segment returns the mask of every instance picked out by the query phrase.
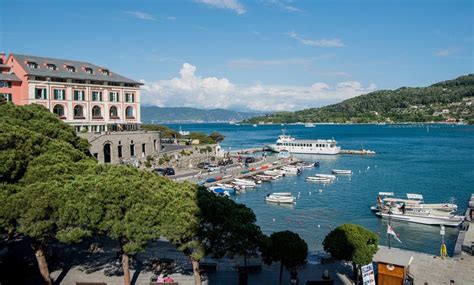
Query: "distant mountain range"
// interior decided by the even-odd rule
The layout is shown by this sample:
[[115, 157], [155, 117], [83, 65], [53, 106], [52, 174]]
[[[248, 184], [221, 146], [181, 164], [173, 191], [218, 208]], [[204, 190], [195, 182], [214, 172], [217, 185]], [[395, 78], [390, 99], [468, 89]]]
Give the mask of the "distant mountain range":
[[223, 109], [208, 109], [210, 110], [185, 107], [167, 107], [145, 106], [141, 106], [141, 118], [144, 123], [196, 123], [219, 122], [240, 121], [261, 115], [261, 113], [245, 112], [241, 112]]
[[462, 122], [474, 124], [474, 74], [469, 74], [450, 80], [440, 82], [427, 87], [404, 87], [394, 90], [381, 90], [358, 96], [339, 103], [318, 108], [307, 109], [294, 112], [279, 112], [256, 117], [245, 121], [245, 123], [294, 123], [298, 122], [327, 123], [368, 123], [391, 122]]

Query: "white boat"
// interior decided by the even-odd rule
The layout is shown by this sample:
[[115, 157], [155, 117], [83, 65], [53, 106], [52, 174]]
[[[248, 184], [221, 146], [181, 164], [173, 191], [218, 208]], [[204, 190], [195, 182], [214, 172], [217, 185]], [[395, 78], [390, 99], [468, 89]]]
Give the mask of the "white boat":
[[320, 177], [334, 180], [336, 179], [336, 176], [331, 174], [315, 174], [316, 177]]
[[240, 185], [254, 187], [256, 186], [256, 183], [255, 182], [251, 180], [235, 178], [233, 181], [233, 183], [238, 184], [236, 185]]
[[264, 181], [270, 181], [276, 179], [275, 176], [267, 175], [263, 175], [259, 174], [261, 175], [256, 175], [254, 178], [254, 179]]
[[306, 123], [303, 125], [307, 128], [311, 128], [315, 127], [315, 124], [311, 123]]
[[298, 140], [288, 135], [282, 134], [278, 138], [275, 144], [268, 145], [268, 148], [276, 152], [281, 152], [286, 151], [290, 153], [309, 154], [317, 154], [334, 155], [340, 153], [340, 147], [336, 145], [336, 141], [334, 139], [326, 140], [322, 139], [312, 140]]
[[[389, 204], [393, 206], [398, 206], [405, 205], [406, 208], [412, 210], [434, 210], [448, 212], [453, 212], [457, 211], [458, 207], [455, 203], [424, 203], [423, 196], [420, 194], [407, 194], [407, 199], [393, 198], [393, 192], [379, 192], [379, 196], [377, 199], [377, 205], [370, 207], [374, 211], [380, 210], [383, 205]], [[390, 194], [392, 195], [385, 195]]]
[[462, 223], [464, 220], [464, 216], [460, 216], [441, 211], [433, 210], [420, 210], [406, 211], [405, 213], [397, 208], [392, 208], [390, 213], [387, 211], [380, 211], [375, 214], [381, 217], [393, 220], [410, 222], [415, 223], [430, 225], [441, 225], [455, 227]]
[[273, 169], [275, 170], [268, 170], [264, 171], [265, 176], [266, 175], [269, 175], [278, 177], [278, 178], [283, 176], [285, 175], [285, 171], [279, 170]]
[[329, 178], [320, 177], [314, 176], [310, 176], [306, 178], [306, 180], [311, 182], [315, 182], [330, 183], [332, 180]]
[[253, 124], [253, 127], [257, 127], [257, 124]]
[[187, 136], [191, 134], [190, 133], [189, 131], [184, 131], [181, 129], [181, 125], [178, 133], [183, 136]]
[[286, 165], [288, 166], [283, 166], [281, 169], [287, 174], [293, 175], [297, 175], [301, 173], [301, 171], [298, 167], [290, 165]]
[[352, 171], [350, 170], [334, 169], [332, 169], [332, 173], [336, 174], [347, 175], [352, 175]]
[[272, 194], [272, 195], [279, 196], [284, 196], [288, 197], [292, 196], [292, 193], [290, 192], [275, 192], [273, 193]]
[[265, 199], [267, 202], [276, 203], [280, 204], [281, 203], [291, 204], [294, 203], [296, 198], [292, 196], [281, 196], [272, 194], [268, 194], [265, 198]]

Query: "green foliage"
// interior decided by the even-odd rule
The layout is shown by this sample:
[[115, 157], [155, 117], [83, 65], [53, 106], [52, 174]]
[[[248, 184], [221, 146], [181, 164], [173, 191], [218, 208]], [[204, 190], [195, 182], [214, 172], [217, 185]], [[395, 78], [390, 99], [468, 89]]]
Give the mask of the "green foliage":
[[218, 143], [224, 140], [225, 136], [218, 132], [214, 131], [215, 132], [212, 132], [209, 136], [211, 139]]
[[273, 262], [281, 262], [281, 265], [288, 269], [292, 269], [304, 265], [305, 261], [307, 257], [308, 249], [306, 242], [297, 234], [293, 232], [289, 231], [273, 232], [270, 237], [266, 241], [266, 245], [264, 251], [262, 252], [262, 256], [266, 264], [270, 264]]
[[166, 126], [155, 124], [143, 124], [142, 127], [144, 130], [151, 131], [160, 131], [161, 133], [161, 138], [180, 138], [180, 134], [176, 131], [173, 130]]
[[204, 246], [206, 253], [211, 254], [218, 258], [225, 256], [231, 257], [236, 255], [248, 257], [257, 255], [263, 245], [264, 236], [260, 229], [256, 224], [256, 217], [252, 210], [243, 204], [238, 204], [229, 199], [217, 196], [204, 189], [201, 189], [198, 196], [198, 200], [200, 211], [201, 225], [199, 231], [199, 238]]
[[[395, 122], [408, 122], [443, 121], [447, 118], [433, 116], [434, 110], [450, 109], [450, 116], [457, 119], [461, 118], [469, 121], [472, 117], [474, 107], [463, 104], [461, 100], [474, 96], [474, 73], [454, 79], [442, 82], [423, 88], [411, 88], [403, 87], [396, 90], [380, 90], [346, 100], [340, 103], [319, 108], [314, 108], [293, 112], [281, 112], [253, 118], [246, 122], [251, 123], [265, 122], [282, 123], [311, 122], [328, 122], [341, 123], [350, 122], [359, 123], [380, 122], [388, 120]], [[461, 105], [450, 105], [457, 102]]]
[[332, 231], [326, 236], [323, 242], [324, 250], [330, 253], [335, 258], [339, 260], [351, 261], [360, 266], [362, 266], [372, 262], [373, 255], [378, 251], [378, 236], [374, 233], [361, 226], [353, 224], [343, 224]]
[[89, 145], [87, 141], [76, 136], [73, 128], [57, 119], [55, 115], [51, 113], [44, 107], [37, 105], [30, 105], [19, 107], [9, 103], [4, 104], [0, 104], [0, 158], [0, 182], [14, 183], [19, 181], [25, 173], [29, 163], [33, 158], [47, 151], [53, 142], [55, 146], [64, 150], [70, 148], [75, 154], [75, 159], [79, 159], [84, 158], [89, 155], [88, 149]]

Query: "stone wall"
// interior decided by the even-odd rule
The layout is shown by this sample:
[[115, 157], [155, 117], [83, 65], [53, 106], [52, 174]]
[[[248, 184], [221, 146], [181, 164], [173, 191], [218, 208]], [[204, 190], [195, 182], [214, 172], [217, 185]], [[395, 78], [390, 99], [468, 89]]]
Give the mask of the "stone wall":
[[144, 131], [135, 131], [131, 132], [116, 132], [94, 133], [81, 133], [77, 135], [87, 139], [91, 145], [90, 151], [97, 159], [101, 163], [119, 163], [123, 162], [128, 163], [132, 163], [145, 160], [147, 156], [151, 155], [151, 156], [159, 154], [161, 149], [160, 138], [160, 132]]

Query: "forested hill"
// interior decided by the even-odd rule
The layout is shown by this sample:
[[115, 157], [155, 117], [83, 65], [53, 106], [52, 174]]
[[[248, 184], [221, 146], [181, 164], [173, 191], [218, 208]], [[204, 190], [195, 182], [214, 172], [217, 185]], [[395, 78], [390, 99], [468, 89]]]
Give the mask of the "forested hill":
[[381, 90], [358, 96], [332, 105], [293, 112], [281, 112], [257, 117], [247, 120], [248, 123], [257, 123], [261, 122], [270, 123], [321, 122], [348, 123], [389, 122], [432, 122], [462, 120], [471, 124], [474, 124], [474, 74], [469, 74], [458, 78], [437, 83], [427, 87], [414, 88], [410, 87], [403, 87], [396, 90]]
[[141, 106], [141, 117], [143, 122], [148, 123], [154, 122], [157, 123], [171, 123], [194, 122], [217, 122], [240, 121], [259, 115], [258, 113], [240, 112], [223, 109], [211, 109], [209, 110], [185, 107], [167, 107]]

